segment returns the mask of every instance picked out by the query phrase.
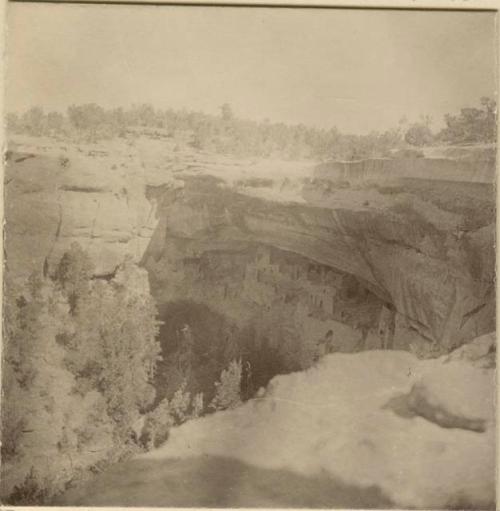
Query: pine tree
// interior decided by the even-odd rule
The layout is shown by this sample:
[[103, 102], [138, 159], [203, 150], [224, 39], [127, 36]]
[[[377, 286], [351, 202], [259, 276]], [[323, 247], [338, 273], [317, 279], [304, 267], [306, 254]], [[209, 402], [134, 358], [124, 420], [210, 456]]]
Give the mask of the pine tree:
[[237, 406], [241, 403], [241, 387], [242, 365], [241, 360], [233, 360], [229, 365], [227, 369], [223, 370], [220, 377], [220, 381], [215, 383], [216, 391], [215, 395], [210, 405], [210, 407], [216, 410], [221, 410], [233, 408]]

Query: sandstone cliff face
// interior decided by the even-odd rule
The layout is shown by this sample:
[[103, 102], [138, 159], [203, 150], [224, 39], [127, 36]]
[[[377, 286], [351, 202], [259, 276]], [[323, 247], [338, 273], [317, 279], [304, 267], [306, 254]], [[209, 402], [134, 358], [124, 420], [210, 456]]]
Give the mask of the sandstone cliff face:
[[5, 202], [7, 266], [12, 277], [24, 279], [34, 270], [41, 271], [42, 267], [51, 268], [59, 260], [63, 252], [76, 240], [91, 256], [96, 266], [96, 274], [112, 273], [128, 254], [136, 260], [140, 259], [146, 248], [156, 223], [154, 212], [154, 201], [147, 200], [145, 193], [145, 181], [137, 168], [123, 167], [122, 156], [113, 152], [109, 158], [95, 156], [79, 148], [54, 154], [46, 154], [36, 147], [28, 146], [29, 151], [14, 152], [10, 155], [6, 168]]
[[[402, 182], [381, 192], [377, 186], [367, 183], [362, 186], [337, 187], [321, 180], [306, 184], [303, 191], [304, 203], [280, 203], [246, 195], [227, 187], [219, 180], [186, 175], [183, 189], [163, 194], [158, 211], [160, 221], [143, 260], [155, 280], [168, 282], [176, 259], [186, 257], [186, 251], [196, 254], [220, 250], [249, 250], [240, 243], [251, 243], [280, 249], [354, 277], [394, 313], [393, 338], [406, 338], [406, 349], [414, 334], [447, 347], [493, 330], [494, 326], [492, 283], [493, 279], [493, 199], [491, 185], [455, 184], [453, 190], [447, 182]], [[477, 200], [472, 194], [483, 197], [477, 202], [482, 211], [467, 210], [466, 215], [460, 212], [460, 201]], [[193, 280], [183, 274], [185, 288], [191, 288]], [[426, 185], [431, 193], [426, 197]]]
[[[203, 309], [214, 337], [223, 340], [214, 347], [207, 330], [194, 329], [200, 350], [197, 379], [208, 389], [220, 373], [220, 367], [209, 362], [254, 356], [250, 369], [264, 374], [249, 384], [247, 364], [245, 398], [253, 398], [237, 410], [205, 417], [177, 429], [164, 447], [147, 458], [117, 467], [119, 477], [103, 478], [82, 497], [68, 495], [65, 504], [215, 505], [223, 485], [236, 488], [227, 505], [298, 505], [324, 507], [381, 506], [482, 508], [494, 506], [494, 418], [493, 414], [495, 305], [494, 198], [489, 166], [475, 170], [476, 160], [457, 165], [449, 159], [418, 163], [387, 160], [316, 166], [306, 162], [241, 162], [188, 151], [174, 153], [172, 148], [144, 140], [99, 147], [55, 147], [53, 141], [26, 144], [10, 154], [6, 178], [5, 226], [7, 278], [25, 280], [34, 269], [50, 274], [62, 253], [76, 240], [92, 255], [97, 276], [129, 279], [115, 270], [128, 255], [147, 270], [152, 291], [160, 307], [198, 305], [179, 320], [180, 325]], [[408, 350], [427, 357], [462, 345], [447, 357], [425, 362], [400, 351], [346, 354], [357, 351], [380, 349]], [[7, 487], [19, 483], [22, 474], [7, 470]], [[279, 373], [308, 369], [275, 378], [266, 391], [254, 392]], [[78, 468], [66, 457], [52, 470]], [[37, 442], [35, 455], [47, 459], [43, 443]], [[242, 435], [256, 439], [249, 448], [241, 443]], [[94, 461], [91, 455], [78, 460], [82, 468]], [[143, 275], [131, 288], [144, 287]], [[212, 474], [222, 474], [222, 479], [213, 483]], [[172, 386], [177, 390], [186, 373]], [[96, 407], [92, 398], [84, 406]], [[320, 499], [308, 501], [308, 493]]]
[[[147, 140], [95, 147], [55, 147], [54, 142], [30, 142], [19, 145], [9, 159], [6, 178], [6, 238], [7, 268], [12, 276], [26, 278], [33, 269], [49, 271], [72, 241], [78, 241], [93, 257], [98, 274], [112, 273], [127, 253], [146, 266], [160, 302], [191, 297], [232, 316], [237, 321], [249, 320], [248, 306], [284, 317], [291, 316], [304, 319], [286, 323], [292, 331], [301, 322], [318, 335], [332, 329], [350, 340], [346, 350], [362, 347], [410, 347], [411, 343], [437, 344], [447, 348], [494, 330], [494, 200], [490, 159], [453, 160], [449, 159], [387, 160], [333, 164], [270, 162], [242, 162], [186, 150], [176, 153], [162, 142]], [[323, 312], [312, 302], [286, 297], [288, 284], [279, 276], [265, 284], [276, 289], [270, 294], [244, 277], [256, 259], [247, 255], [259, 247], [280, 251], [297, 266], [316, 265], [354, 279], [368, 298], [357, 298], [357, 305], [374, 303], [364, 322], [360, 316], [355, 321], [335, 316], [332, 304]], [[216, 258], [226, 250], [215, 265], [220, 269], [230, 260], [223, 287], [205, 259]], [[329, 296], [335, 291], [326, 285], [324, 292]]]
[[465, 158], [461, 159], [443, 158], [416, 158], [401, 160], [384, 158], [358, 161], [354, 162], [333, 162], [320, 165], [316, 170], [316, 175], [331, 178], [360, 181], [371, 179], [382, 181], [387, 181], [395, 178], [417, 178], [429, 180], [443, 180], [463, 182], [490, 183], [494, 180], [495, 172], [495, 158], [493, 157], [471, 159]]

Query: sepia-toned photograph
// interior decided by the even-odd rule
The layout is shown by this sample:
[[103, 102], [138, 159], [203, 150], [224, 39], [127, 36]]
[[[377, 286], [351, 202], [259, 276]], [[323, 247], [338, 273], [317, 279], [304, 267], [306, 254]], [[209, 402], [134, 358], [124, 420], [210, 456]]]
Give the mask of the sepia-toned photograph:
[[7, 506], [492, 510], [496, 508], [496, 307], [495, 274], [497, 111], [497, 11], [253, 6], [102, 4], [11, 2], [6, 6], [3, 301], [0, 500]]

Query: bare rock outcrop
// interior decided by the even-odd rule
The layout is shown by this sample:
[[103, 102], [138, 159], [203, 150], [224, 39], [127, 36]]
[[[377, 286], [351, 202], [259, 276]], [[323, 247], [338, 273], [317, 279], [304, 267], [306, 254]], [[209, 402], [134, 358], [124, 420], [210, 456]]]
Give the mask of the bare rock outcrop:
[[33, 270], [50, 269], [74, 240], [90, 253], [96, 264], [96, 274], [111, 274], [127, 254], [146, 265], [154, 285], [176, 260], [217, 250], [234, 250], [243, 243], [255, 243], [280, 249], [352, 276], [379, 299], [393, 315], [385, 323], [393, 339], [405, 339], [405, 350], [412, 342], [436, 344], [447, 350], [494, 330], [494, 229], [495, 205], [491, 175], [491, 159], [414, 158], [319, 165], [315, 170], [312, 163], [241, 162], [189, 152], [172, 154], [156, 141], [142, 140], [135, 142], [108, 143], [96, 148], [24, 145], [13, 149], [7, 165], [5, 194], [7, 267], [11, 276], [25, 279]]
[[[495, 428], [491, 419], [494, 413], [494, 372], [455, 361], [447, 362], [443, 359], [422, 362], [409, 353], [373, 351], [362, 353], [329, 355], [309, 370], [275, 377], [260, 396], [233, 410], [212, 414], [172, 429], [168, 441], [160, 447], [104, 474], [87, 486], [64, 495], [60, 502], [66, 505], [144, 505], [152, 500], [147, 496], [154, 490], [157, 504], [183, 506], [224, 505], [232, 507], [258, 502], [270, 507], [296, 506], [334, 508], [473, 509], [495, 509]], [[394, 401], [409, 396], [416, 385], [426, 390], [427, 410], [432, 406], [432, 417], [420, 405], [415, 413], [405, 413]], [[227, 474], [219, 466], [223, 459], [241, 476], [230, 480], [238, 491], [225, 493], [219, 490], [228, 481], [211, 478], [210, 472]], [[302, 500], [292, 502], [286, 497], [298, 489]], [[472, 421], [481, 421], [481, 428], [471, 428]], [[452, 416], [455, 424], [446, 422]], [[271, 488], [265, 480], [273, 481]]]
[[132, 173], [125, 180], [121, 174], [116, 175], [113, 171], [93, 168], [91, 159], [73, 157], [70, 167], [61, 168], [59, 160], [49, 155], [36, 155], [29, 159], [11, 160], [7, 166], [7, 184], [5, 192], [6, 239], [7, 265], [11, 275], [24, 280], [34, 269], [40, 271], [43, 266], [52, 268], [72, 242], [78, 242], [91, 256], [95, 264], [97, 274], [111, 273], [128, 254], [136, 261], [140, 259], [146, 248], [156, 223], [153, 201], [146, 200], [145, 183]]
[[[494, 330], [494, 296], [492, 289], [494, 270], [493, 222], [494, 214], [492, 187], [485, 184], [412, 181], [392, 184], [388, 191], [369, 183], [362, 186], [336, 187], [323, 181], [311, 182], [304, 186], [304, 203], [284, 203], [247, 195], [229, 188], [219, 179], [185, 175], [183, 189], [163, 194], [158, 211], [160, 221], [143, 260], [156, 262], [149, 267], [153, 278], [160, 277], [162, 265], [172, 264], [172, 256], [168, 257], [169, 247], [183, 239], [185, 246], [196, 244], [197, 253], [235, 246], [242, 242], [254, 242], [282, 249], [354, 276], [383, 301], [391, 305], [398, 317], [395, 323], [394, 338], [402, 338], [404, 333], [418, 332], [421, 337], [448, 350], [474, 337]], [[477, 208], [461, 211], [461, 203], [477, 204]], [[462, 225], [465, 221], [476, 224], [466, 228]], [[474, 256], [482, 249], [481, 257]]]

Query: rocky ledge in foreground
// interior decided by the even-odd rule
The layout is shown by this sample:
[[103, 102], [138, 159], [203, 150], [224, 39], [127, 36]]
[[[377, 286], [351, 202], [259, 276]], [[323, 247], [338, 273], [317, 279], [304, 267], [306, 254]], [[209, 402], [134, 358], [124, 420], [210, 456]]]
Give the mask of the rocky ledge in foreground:
[[409, 353], [381, 351], [329, 355], [309, 370], [274, 378], [263, 395], [234, 410], [221, 412], [192, 421], [172, 430], [169, 440], [159, 449], [111, 469], [86, 486], [66, 493], [57, 503], [62, 505], [205, 506], [246, 506], [358, 508], [493, 509], [495, 504], [495, 471], [494, 374], [489, 358], [493, 357], [494, 335], [488, 335], [452, 355], [422, 362]]

